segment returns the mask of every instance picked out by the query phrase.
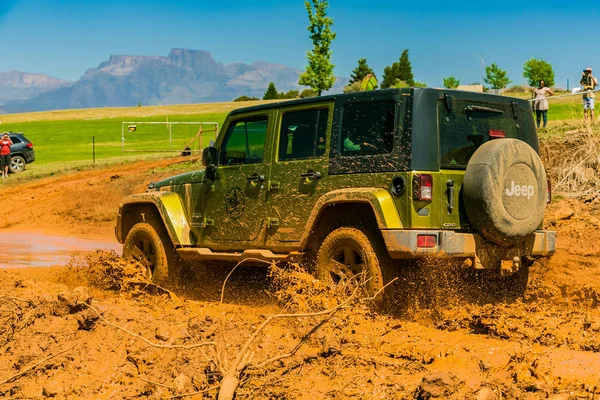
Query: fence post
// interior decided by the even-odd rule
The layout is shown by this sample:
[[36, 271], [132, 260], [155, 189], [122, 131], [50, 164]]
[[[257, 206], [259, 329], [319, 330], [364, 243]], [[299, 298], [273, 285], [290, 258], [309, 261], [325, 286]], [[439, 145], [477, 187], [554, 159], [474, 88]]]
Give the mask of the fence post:
[[92, 137], [93, 145], [93, 165], [95, 168], [95, 136]]

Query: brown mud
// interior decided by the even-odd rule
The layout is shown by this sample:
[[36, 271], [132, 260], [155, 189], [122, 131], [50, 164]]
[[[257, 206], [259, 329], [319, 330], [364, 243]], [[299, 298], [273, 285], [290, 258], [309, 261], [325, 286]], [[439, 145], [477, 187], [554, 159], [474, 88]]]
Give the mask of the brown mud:
[[[558, 253], [551, 259], [532, 268], [526, 296], [513, 302], [493, 298], [469, 302], [467, 294], [447, 289], [442, 267], [432, 264], [411, 272], [427, 279], [402, 280], [407, 296], [400, 299], [395, 312], [375, 313], [367, 305], [356, 301], [333, 315], [308, 337], [295, 355], [265, 364], [265, 360], [290, 352], [324, 317], [296, 318], [272, 321], [251, 345], [246, 367], [241, 372], [237, 398], [427, 399], [431, 398], [482, 399], [591, 399], [600, 397], [600, 258], [600, 198], [590, 197], [579, 200], [559, 200], [548, 208], [546, 226], [559, 232]], [[75, 258], [68, 267], [54, 268], [0, 269], [0, 398], [216, 398], [223, 372], [233, 363], [243, 344], [271, 314], [320, 311], [337, 305], [344, 299], [331, 288], [325, 288], [306, 273], [274, 267], [239, 267], [229, 276], [221, 304], [221, 288], [232, 266], [192, 268], [181, 285], [168, 292], [146, 284], [134, 265], [108, 251]], [[148, 182], [173, 173], [161, 172], [172, 160], [86, 171], [6, 188], [0, 194], [0, 201], [14, 201], [28, 206], [28, 217], [17, 215], [1, 221], [2, 232], [31, 231], [112, 241], [114, 213], [123, 194], [142, 191]], [[215, 346], [193, 347], [210, 341]]]

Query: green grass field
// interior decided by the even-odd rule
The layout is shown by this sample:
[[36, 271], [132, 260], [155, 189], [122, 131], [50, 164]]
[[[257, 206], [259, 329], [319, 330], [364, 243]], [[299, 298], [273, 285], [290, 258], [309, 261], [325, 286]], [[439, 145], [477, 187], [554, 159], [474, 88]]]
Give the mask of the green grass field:
[[[172, 125], [172, 144], [173, 153], [154, 153], [158, 149], [169, 150], [169, 135], [165, 125], [150, 125], [138, 124], [135, 132], [126, 132], [125, 150], [152, 151], [148, 153], [122, 151], [121, 130], [123, 121], [148, 122], [163, 122], [167, 120], [171, 122], [216, 122], [221, 126], [228, 112], [235, 108], [264, 103], [258, 102], [198, 104], [192, 105], [88, 109], [0, 115], [0, 131], [24, 132], [33, 143], [36, 153], [36, 161], [29, 166], [23, 177], [45, 175], [58, 171], [91, 166], [93, 156], [91, 140], [95, 139], [95, 156], [97, 164], [120, 162], [133, 159], [171, 156], [180, 152], [197, 133], [198, 125]], [[581, 95], [550, 100], [549, 121], [549, 129], [569, 121], [580, 121], [582, 117]], [[201, 143], [195, 142], [189, 146], [194, 150], [199, 150], [208, 144], [208, 140], [214, 139], [214, 132], [206, 132]], [[531, 98], [529, 93], [510, 93], [510, 97]]]
[[[133, 155], [129, 153], [123, 153], [121, 139], [122, 121], [158, 121], [162, 122], [166, 121], [166, 116], [156, 116], [143, 118], [125, 116], [120, 118], [113, 118], [89, 120], [38, 121], [17, 123], [8, 123], [0, 125], [3, 131], [21, 131], [25, 133], [27, 138], [33, 142], [36, 153], [36, 165], [57, 163], [66, 164], [76, 161], [92, 161], [92, 141], [95, 140], [96, 160]], [[138, 124], [135, 132], [126, 132], [125, 150], [169, 150], [169, 133], [165, 125], [150, 125]], [[192, 125], [172, 125], [173, 143], [172, 149], [181, 151], [197, 133], [198, 126]], [[216, 122], [221, 125], [227, 113], [206, 113], [199, 115], [187, 115], [169, 116], [169, 122]], [[208, 143], [207, 139], [214, 139], [214, 132], [207, 132], [203, 138], [203, 142]], [[191, 147], [197, 150], [198, 144], [196, 141], [195, 146]]]

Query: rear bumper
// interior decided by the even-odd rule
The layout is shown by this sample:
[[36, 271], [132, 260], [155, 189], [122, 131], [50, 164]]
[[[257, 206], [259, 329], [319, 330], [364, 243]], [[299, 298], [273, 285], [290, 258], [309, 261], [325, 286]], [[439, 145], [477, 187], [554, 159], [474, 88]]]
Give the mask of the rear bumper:
[[[470, 258], [481, 256], [481, 252], [506, 253], [506, 256], [518, 254], [522, 256], [543, 257], [548, 257], [553, 255], [556, 249], [556, 231], [538, 230], [531, 235], [521, 244], [511, 248], [504, 248], [493, 244], [485, 240], [476, 234], [468, 233], [461, 233], [450, 231], [418, 230], [383, 230], [381, 232], [387, 249], [391, 257], [397, 259], [405, 259], [427, 257]], [[417, 247], [417, 238], [421, 235], [432, 235], [436, 237], [436, 246], [429, 248]]]

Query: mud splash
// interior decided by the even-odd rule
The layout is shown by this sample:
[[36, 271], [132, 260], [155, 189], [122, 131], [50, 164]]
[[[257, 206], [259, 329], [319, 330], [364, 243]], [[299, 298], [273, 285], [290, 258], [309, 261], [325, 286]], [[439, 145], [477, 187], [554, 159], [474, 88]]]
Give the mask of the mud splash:
[[73, 254], [84, 254], [99, 249], [103, 249], [121, 251], [121, 245], [115, 241], [101, 240], [94, 240], [71, 237], [66, 237], [47, 235], [39, 233], [21, 232], [0, 232], [0, 243], [4, 243], [0, 247], [0, 268], [46, 267], [66, 264]]

